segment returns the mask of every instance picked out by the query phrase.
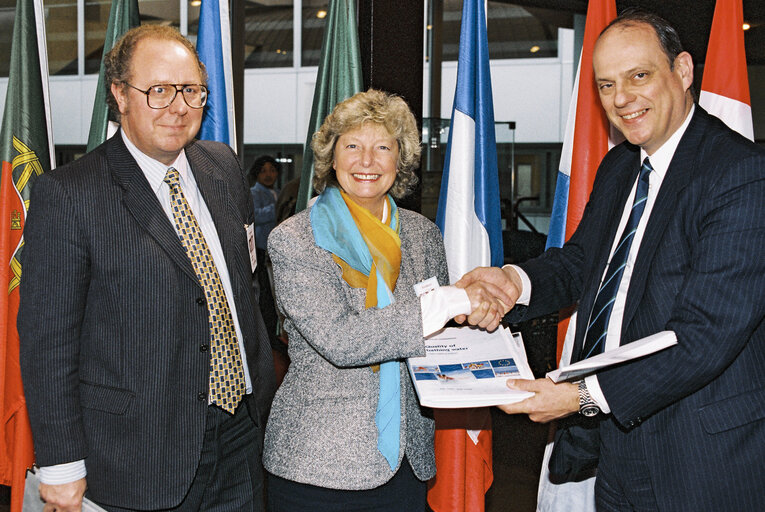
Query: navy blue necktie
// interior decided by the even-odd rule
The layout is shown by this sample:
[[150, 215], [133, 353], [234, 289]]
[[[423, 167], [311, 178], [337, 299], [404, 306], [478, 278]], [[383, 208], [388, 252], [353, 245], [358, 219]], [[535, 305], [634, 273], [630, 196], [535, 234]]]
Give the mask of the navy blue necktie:
[[597, 295], [592, 309], [580, 359], [584, 359], [602, 352], [604, 348], [610, 317], [634, 236], [645, 208], [649, 185], [649, 173], [653, 170], [647, 157], [646, 157], [641, 168], [632, 208], [616, 249], [610, 260], [605, 276]]

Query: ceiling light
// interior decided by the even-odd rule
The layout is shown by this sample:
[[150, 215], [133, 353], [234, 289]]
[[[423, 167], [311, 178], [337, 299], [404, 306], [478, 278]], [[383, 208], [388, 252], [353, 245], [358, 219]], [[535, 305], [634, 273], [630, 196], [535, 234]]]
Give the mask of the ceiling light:
[[535, 45], [531, 47], [529, 51], [532, 53], [535, 53], [539, 51], [540, 49], [541, 48], [537, 45]]
[[316, 17], [320, 19], [324, 19], [327, 15], [327, 11], [325, 10], [320, 10], [316, 13]]
[[193, 7], [199, 7], [201, 4], [201, 0], [191, 0], [190, 5]]
[[751, 27], [750, 23], [744, 22], [742, 26], [743, 30], [745, 31], [750, 29]]

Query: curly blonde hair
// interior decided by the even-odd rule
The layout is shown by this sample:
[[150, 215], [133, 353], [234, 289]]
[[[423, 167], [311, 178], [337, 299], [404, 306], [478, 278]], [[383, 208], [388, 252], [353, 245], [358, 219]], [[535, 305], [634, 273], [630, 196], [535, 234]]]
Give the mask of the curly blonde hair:
[[415, 118], [409, 107], [401, 97], [375, 89], [370, 89], [365, 92], [360, 92], [336, 105], [331, 114], [326, 117], [321, 127], [312, 137], [311, 145], [314, 155], [314, 171], [313, 186], [319, 194], [328, 186], [339, 186], [333, 166], [335, 145], [340, 136], [359, 127], [365, 123], [375, 123], [383, 126], [397, 142], [399, 151], [396, 178], [389, 192], [397, 200], [412, 191], [418, 180], [415, 170], [419, 165], [421, 151], [420, 142], [420, 135]]

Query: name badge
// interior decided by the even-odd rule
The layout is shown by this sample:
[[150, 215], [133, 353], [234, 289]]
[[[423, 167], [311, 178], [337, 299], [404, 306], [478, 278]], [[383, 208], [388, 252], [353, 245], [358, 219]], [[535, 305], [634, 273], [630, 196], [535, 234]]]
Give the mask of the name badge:
[[257, 266], [257, 258], [255, 238], [254, 223], [249, 225], [245, 225], [249, 253], [251, 265], [251, 270], [254, 274]]
[[435, 276], [414, 285], [414, 290], [418, 298], [438, 288], [439, 288], [439, 284]]

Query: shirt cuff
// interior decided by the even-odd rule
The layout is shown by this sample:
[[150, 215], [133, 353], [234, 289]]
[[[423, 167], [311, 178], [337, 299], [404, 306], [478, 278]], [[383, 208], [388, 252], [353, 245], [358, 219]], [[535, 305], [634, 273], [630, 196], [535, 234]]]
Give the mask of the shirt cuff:
[[503, 268], [510, 267], [514, 269], [518, 274], [521, 280], [522, 286], [521, 294], [516, 302], [516, 303], [521, 305], [528, 306], [530, 301], [531, 287], [531, 283], [529, 278], [526, 272], [522, 269], [516, 265], [509, 264], [502, 267]]
[[40, 481], [45, 484], [50, 485], [57, 485], [69, 483], [85, 478], [87, 473], [84, 460], [79, 460], [71, 462], [50, 466], [39, 467], [39, 473]]
[[469, 315], [471, 312], [471, 306], [469, 298], [465, 290], [454, 286], [442, 286], [422, 295], [420, 301], [422, 315], [423, 331], [423, 336], [427, 337], [439, 330], [451, 319], [459, 315]]
[[611, 412], [610, 408], [603, 394], [598, 382], [597, 375], [590, 375], [584, 378], [585, 384], [590, 395], [600, 409], [602, 413], [607, 414]]

